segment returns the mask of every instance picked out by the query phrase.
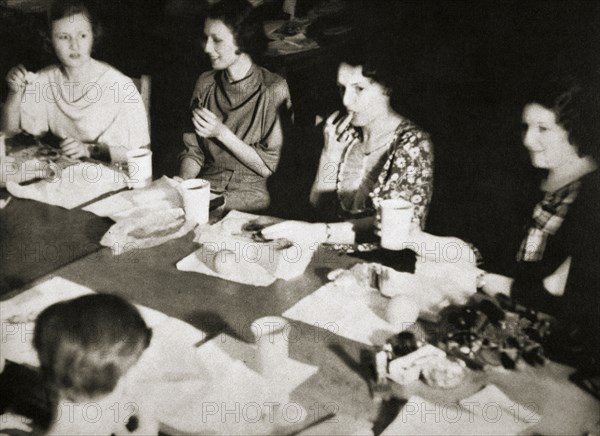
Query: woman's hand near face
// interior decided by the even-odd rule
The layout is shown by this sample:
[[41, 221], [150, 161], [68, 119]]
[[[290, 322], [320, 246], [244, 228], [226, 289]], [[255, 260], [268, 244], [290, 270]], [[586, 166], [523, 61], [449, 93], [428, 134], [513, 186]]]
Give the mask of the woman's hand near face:
[[324, 149], [328, 154], [337, 155], [341, 155], [346, 148], [358, 140], [358, 139], [354, 133], [353, 129], [349, 128], [352, 115], [348, 115], [335, 122], [336, 118], [340, 115], [338, 110], [326, 119], [324, 129]]
[[78, 159], [84, 157], [90, 157], [89, 145], [76, 140], [72, 138], [66, 138], [61, 142], [60, 146], [64, 154], [73, 159]]
[[10, 92], [17, 93], [23, 89], [27, 82], [26, 77], [28, 73], [27, 69], [21, 64], [20, 64], [10, 69], [6, 76], [6, 79]]
[[192, 113], [192, 121], [197, 135], [204, 138], [213, 138], [220, 139], [225, 132], [228, 129], [216, 115], [206, 108], [195, 108]]

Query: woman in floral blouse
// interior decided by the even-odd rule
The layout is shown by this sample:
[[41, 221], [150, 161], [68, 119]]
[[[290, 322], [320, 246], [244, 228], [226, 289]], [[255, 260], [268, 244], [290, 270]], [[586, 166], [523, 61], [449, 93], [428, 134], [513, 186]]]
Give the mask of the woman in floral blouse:
[[391, 67], [390, 56], [383, 56], [375, 51], [365, 51], [363, 55], [353, 54], [341, 62], [338, 69], [337, 81], [347, 114], [341, 116], [337, 111], [327, 119], [324, 129], [324, 145], [316, 178], [311, 191], [310, 203], [320, 211], [333, 207], [343, 221], [332, 223], [311, 223], [296, 221], [288, 221], [265, 228], [262, 232], [263, 236], [270, 239], [284, 238], [295, 241], [337, 244], [354, 244], [360, 241], [363, 234], [372, 235], [378, 225], [378, 206], [383, 199], [400, 198], [410, 201], [414, 206], [413, 222], [423, 228], [433, 188], [433, 148], [428, 134], [421, 130], [392, 107], [393, 82], [399, 74]]

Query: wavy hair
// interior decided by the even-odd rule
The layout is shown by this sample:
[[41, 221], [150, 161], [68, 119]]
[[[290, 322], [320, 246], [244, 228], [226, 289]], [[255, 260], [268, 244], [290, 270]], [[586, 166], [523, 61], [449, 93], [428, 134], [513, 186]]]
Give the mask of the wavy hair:
[[254, 59], [260, 58], [262, 54], [266, 51], [268, 41], [264, 33], [263, 24], [263, 19], [260, 8], [253, 8], [247, 0], [222, 0], [210, 7], [206, 17], [207, 19], [220, 20], [232, 31], [236, 44], [241, 52], [248, 54]]
[[38, 354], [44, 379], [53, 392], [71, 400], [92, 399], [112, 392], [121, 378], [137, 361], [150, 342], [152, 334], [136, 307], [120, 297], [106, 294], [92, 294], [57, 303], [47, 308], [38, 316], [34, 333], [34, 346]]
[[578, 156], [590, 156], [600, 163], [600, 89], [598, 77], [584, 79], [573, 76], [564, 76], [560, 77], [550, 77], [531, 89], [533, 90], [525, 97], [524, 105], [534, 103], [538, 104], [551, 111], [555, 114], [556, 122], [568, 132], [569, 143], [577, 147]]

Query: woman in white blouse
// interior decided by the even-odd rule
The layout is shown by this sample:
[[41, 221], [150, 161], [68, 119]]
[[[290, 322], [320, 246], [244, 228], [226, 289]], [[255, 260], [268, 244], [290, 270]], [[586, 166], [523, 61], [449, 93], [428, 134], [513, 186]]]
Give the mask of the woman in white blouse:
[[71, 158], [93, 157], [98, 158], [109, 158], [113, 161], [126, 161], [126, 151], [149, 145], [150, 140], [146, 112], [141, 98], [132, 80], [107, 64], [91, 58], [94, 45], [102, 31], [87, 3], [80, 0], [53, 0], [48, 9], [49, 38], [58, 62], [41, 70], [36, 74], [27, 71], [22, 64], [11, 69], [6, 76], [9, 93], [2, 115], [1, 129], [10, 135], [24, 131], [35, 136], [41, 136], [49, 132], [61, 139], [60, 145], [64, 153]]

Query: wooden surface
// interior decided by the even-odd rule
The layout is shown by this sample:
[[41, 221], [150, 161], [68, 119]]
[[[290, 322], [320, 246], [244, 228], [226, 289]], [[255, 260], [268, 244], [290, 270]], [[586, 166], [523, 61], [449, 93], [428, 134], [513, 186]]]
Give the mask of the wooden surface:
[[[90, 213], [79, 210], [69, 210], [59, 207], [40, 203], [35, 201], [13, 198], [5, 208], [0, 210], [0, 295], [11, 290], [19, 287], [99, 249], [99, 240], [112, 224], [111, 220], [98, 217]], [[6, 190], [1, 190], [0, 197], [7, 198]]]
[[[223, 331], [240, 338], [249, 338], [251, 321], [265, 315], [279, 315], [325, 282], [327, 273], [334, 268], [350, 266], [359, 260], [322, 250], [317, 251], [305, 274], [299, 278], [286, 282], [279, 280], [267, 288], [256, 288], [194, 273], [177, 271], [174, 264], [197, 248], [191, 234], [151, 249], [134, 251], [120, 256], [113, 256], [109, 249], [103, 248], [58, 269], [45, 277], [60, 276], [102, 292], [115, 293], [188, 322], [211, 335]], [[582, 434], [594, 429], [600, 418], [600, 402], [568, 381], [567, 377], [573, 370], [561, 365], [550, 363], [541, 368], [519, 367], [513, 371], [494, 368], [481, 372], [470, 372], [462, 385], [452, 390], [433, 389], [419, 381], [407, 387], [394, 385], [394, 391], [403, 400], [414, 394], [443, 405], [450, 404], [476, 392], [487, 383], [495, 383], [512, 399], [533, 408], [542, 415], [542, 420], [530, 430], [532, 434]], [[298, 402], [306, 408], [309, 420], [317, 419], [332, 411], [338, 414], [372, 421], [379, 411], [370, 396], [367, 380], [371, 370], [363, 363], [371, 348], [334, 335], [328, 330], [300, 323], [300, 336], [290, 344], [290, 357], [318, 366], [320, 371], [304, 383], [292, 395], [291, 400]], [[50, 242], [70, 241], [73, 234], [99, 240], [101, 224], [78, 211], [59, 211], [38, 203], [29, 202], [15, 207], [11, 213], [27, 212], [37, 235], [53, 234], [45, 239]], [[22, 239], [37, 240], [24, 231], [10, 235], [10, 245]], [[342, 421], [327, 424], [333, 426], [343, 425]], [[20, 292], [16, 290], [2, 298], [6, 298]]]

